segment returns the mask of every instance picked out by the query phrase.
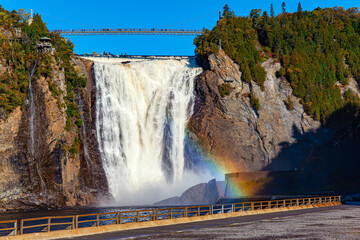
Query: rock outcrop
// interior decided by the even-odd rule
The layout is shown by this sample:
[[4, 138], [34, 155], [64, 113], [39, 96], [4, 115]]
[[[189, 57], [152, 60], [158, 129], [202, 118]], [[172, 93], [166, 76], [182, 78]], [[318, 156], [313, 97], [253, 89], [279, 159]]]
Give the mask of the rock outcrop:
[[[203, 147], [203, 150], [234, 171], [252, 171], [264, 169], [275, 170], [288, 170], [297, 168], [313, 146], [327, 141], [330, 129], [320, 128], [320, 122], [315, 121], [304, 112], [303, 106], [299, 103], [299, 99], [293, 96], [291, 87], [285, 79], [276, 77], [276, 73], [280, 68], [280, 64], [271, 59], [263, 63], [266, 73], [265, 88], [263, 92], [258, 85], [253, 82], [242, 82], [239, 66], [232, 61], [223, 51], [208, 56], [209, 69], [198, 76], [196, 84], [196, 102], [194, 108], [194, 113], [189, 122], [190, 137], [196, 142]], [[250, 92], [259, 100], [260, 106], [259, 110], [254, 109], [250, 102]], [[226, 83], [230, 85], [230, 91], [229, 95], [219, 93], [219, 86]], [[287, 105], [289, 97], [293, 103], [292, 111]], [[297, 144], [295, 149], [287, 147], [296, 142], [301, 144]], [[315, 137], [310, 133], [317, 132]]]
[[[51, 77], [32, 77], [31, 92], [33, 99], [30, 99], [30, 89], [28, 94], [25, 106], [21, 109], [20, 107], [13, 111], [5, 121], [0, 120], [0, 150], [1, 154], [0, 161], [0, 176], [0, 210], [26, 210], [42, 208], [53, 208], [65, 206], [86, 205], [97, 202], [98, 198], [107, 196], [107, 184], [97, 151], [97, 143], [94, 139], [92, 115], [94, 111], [91, 107], [94, 101], [93, 82], [88, 81], [87, 86], [83, 91], [78, 93], [76, 100], [81, 108], [85, 123], [79, 129], [74, 123], [70, 130], [66, 128], [67, 115], [64, 100], [66, 92], [66, 86], [64, 72], [59, 66], [53, 64], [51, 73]], [[69, 149], [75, 140], [80, 131], [80, 153], [70, 154]], [[88, 73], [86, 67], [79, 58], [74, 60], [84, 75]], [[59, 94], [55, 94], [50, 88], [55, 85], [59, 90]]]
[[154, 204], [159, 206], [176, 205], [183, 205], [206, 204], [214, 204], [220, 199], [224, 197], [225, 193], [225, 181], [216, 181], [216, 179], [212, 179], [207, 183], [201, 183], [194, 186], [188, 189], [179, 197], [174, 197], [163, 200]]

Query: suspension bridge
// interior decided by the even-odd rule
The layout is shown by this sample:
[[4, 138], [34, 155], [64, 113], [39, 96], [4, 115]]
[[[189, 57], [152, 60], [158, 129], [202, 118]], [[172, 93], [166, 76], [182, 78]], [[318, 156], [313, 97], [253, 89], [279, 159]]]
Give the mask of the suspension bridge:
[[176, 35], [197, 36], [203, 34], [203, 30], [199, 30], [193, 29], [192, 30], [186, 29], [160, 29], [150, 28], [152, 29], [132, 28], [129, 29], [123, 28], [112, 29], [108, 28], [102, 29], [70, 29], [64, 30], [62, 29], [54, 30], [51, 32], [58, 33], [63, 36], [70, 36], [101, 35]]

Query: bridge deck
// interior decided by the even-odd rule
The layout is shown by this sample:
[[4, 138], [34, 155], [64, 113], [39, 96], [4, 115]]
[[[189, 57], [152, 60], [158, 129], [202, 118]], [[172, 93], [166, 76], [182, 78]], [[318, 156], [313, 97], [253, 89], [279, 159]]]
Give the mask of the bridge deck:
[[196, 30], [174, 29], [122, 29], [118, 28], [120, 29], [79, 29], [61, 30], [63, 29], [58, 30], [54, 30], [51, 32], [58, 33], [63, 36], [80, 35], [78, 36], [87, 35], [178, 35], [197, 36], [203, 34], [203, 30]]

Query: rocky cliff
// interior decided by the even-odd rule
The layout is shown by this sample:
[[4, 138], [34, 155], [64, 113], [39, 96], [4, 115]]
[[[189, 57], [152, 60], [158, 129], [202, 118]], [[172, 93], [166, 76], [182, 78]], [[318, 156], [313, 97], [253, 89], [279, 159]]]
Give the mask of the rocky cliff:
[[[264, 91], [254, 82], [246, 82], [242, 80], [238, 65], [233, 62], [223, 51], [208, 56], [208, 69], [198, 76], [196, 83], [196, 102], [194, 108], [194, 113], [189, 122], [189, 128], [191, 132], [191, 137], [203, 147], [204, 151], [209, 153], [233, 171], [252, 171], [264, 169], [275, 170], [288, 170], [297, 168], [314, 146], [327, 142], [332, 131], [324, 127], [320, 129], [320, 122], [314, 120], [307, 115], [298, 99], [292, 95], [292, 89], [287, 80], [281, 77], [276, 77], [276, 73], [280, 68], [280, 64], [270, 58], [262, 64], [266, 71], [266, 78]], [[251, 102], [250, 97], [258, 99], [260, 107], [258, 111]], [[224, 87], [229, 89], [228, 93], [221, 91]], [[287, 148], [294, 143], [299, 143], [295, 147]], [[292, 107], [288, 107], [291, 100]]]
[[[93, 74], [93, 62], [75, 57], [72, 61], [79, 74], [87, 78], [86, 87], [77, 91], [74, 98], [82, 121], [81, 125], [72, 124], [68, 129], [65, 101], [67, 91], [64, 72], [58, 65], [54, 64], [48, 77], [29, 74], [30, 83], [24, 107], [17, 107], [5, 120], [0, 120], [0, 210], [25, 210], [41, 208], [53, 208], [65, 206], [88, 205], [96, 203], [102, 198], [109, 198], [106, 176], [102, 167], [96, 135], [95, 118], [95, 109], [96, 95]], [[276, 72], [280, 69], [280, 64], [270, 58], [262, 64], [266, 71], [266, 79], [263, 91], [256, 83], [243, 81], [239, 67], [223, 51], [208, 56], [207, 67], [196, 79], [194, 112], [188, 124], [189, 136], [195, 143], [202, 147], [204, 153], [208, 153], [232, 171], [285, 170], [303, 169], [306, 178], [327, 165], [328, 149], [333, 148], [333, 156], [339, 156], [340, 152], [332, 146], [337, 146], [341, 135], [315, 121], [305, 113], [299, 99], [293, 96], [291, 87], [285, 78], [277, 76]], [[171, 199], [171, 203], [187, 204], [194, 200], [201, 202], [208, 191], [211, 198], [218, 195], [206, 190], [205, 183], [192, 189], [202, 193], [194, 197], [191, 190], [177, 199]], [[358, 142], [349, 145], [344, 142], [339, 148], [351, 147], [348, 156], [353, 156]], [[257, 99], [259, 106], [253, 104], [251, 98]], [[73, 145], [78, 144], [77, 151], [71, 151]], [[315, 152], [322, 153], [321, 161], [317, 161], [319, 155]], [[58, 90], [58, 94], [54, 93], [54, 85]], [[338, 162], [334, 166], [340, 167], [342, 163]], [[344, 169], [343, 175], [349, 170]], [[75, 119], [69, 119], [73, 124]], [[325, 171], [321, 176], [326, 177]]]
[[[82, 74], [87, 74], [88, 79], [86, 88], [78, 92], [75, 98], [84, 122], [80, 128], [73, 123], [71, 128], [67, 129], [67, 117], [63, 99], [66, 95], [66, 86], [64, 70], [54, 63], [49, 77], [29, 73], [29, 87], [26, 99], [25, 106], [16, 108], [6, 120], [0, 120], [0, 176], [0, 209], [13, 210], [44, 208], [53, 208], [63, 206], [88, 205], [97, 201], [98, 197], [107, 197], [107, 184], [97, 151], [97, 145], [92, 128], [94, 111], [92, 107], [94, 100], [93, 83], [86, 69], [91, 69], [91, 63], [83, 62], [76, 58], [72, 59]], [[80, 142], [80, 151], [71, 152], [70, 149], [76, 142]], [[53, 88], [57, 89], [55, 94]]]

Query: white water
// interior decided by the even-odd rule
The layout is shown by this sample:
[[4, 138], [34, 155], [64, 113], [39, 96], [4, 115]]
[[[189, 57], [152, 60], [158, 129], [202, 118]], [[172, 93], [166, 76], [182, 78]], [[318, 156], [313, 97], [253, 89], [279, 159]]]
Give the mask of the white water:
[[32, 79], [36, 69], [37, 64], [35, 62], [31, 71], [29, 74], [29, 83], [28, 90], [30, 103], [29, 104], [29, 110], [30, 114], [29, 119], [30, 140], [30, 151], [31, 157], [35, 157], [34, 154], [35, 154], [34, 139], [34, 131], [35, 133], [34, 127], [34, 123], [35, 105], [33, 92], [32, 83]]
[[96, 127], [98, 140], [103, 163], [109, 186], [110, 192], [119, 204], [149, 203], [179, 194], [183, 191], [200, 181], [207, 181], [208, 177], [201, 176], [185, 169], [184, 148], [184, 140], [187, 121], [192, 112], [194, 84], [194, 79], [201, 71], [200, 67], [195, 67], [190, 58], [184, 58], [180, 60], [170, 59], [136, 60], [126, 64], [121, 64], [121, 61], [126, 61], [130, 59], [94, 59], [94, 68], [96, 83]]
[[[29, 86], [28, 84], [29, 104], [29, 136], [30, 134], [28, 150], [30, 152], [30, 156], [28, 159], [29, 162], [35, 162], [36, 167], [35, 168], [41, 184], [41, 195], [43, 199], [44, 203], [46, 200], [46, 185], [42, 177], [40, 170], [40, 164], [38, 160], [38, 154], [37, 149], [38, 151], [38, 145], [37, 140], [35, 144], [35, 134], [37, 134], [35, 122], [35, 118], [36, 106], [34, 98], [34, 90], [32, 85], [33, 77], [35, 73], [37, 65], [37, 62], [35, 61], [29, 74]], [[35, 177], [31, 174], [32, 170], [31, 172], [30, 170], [30, 177], [32, 181]]]

